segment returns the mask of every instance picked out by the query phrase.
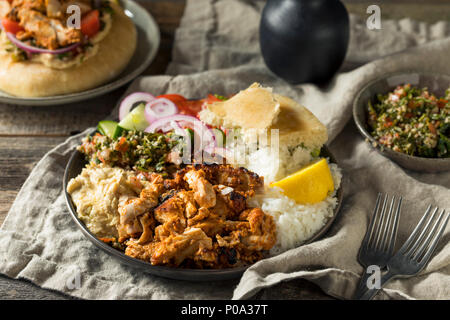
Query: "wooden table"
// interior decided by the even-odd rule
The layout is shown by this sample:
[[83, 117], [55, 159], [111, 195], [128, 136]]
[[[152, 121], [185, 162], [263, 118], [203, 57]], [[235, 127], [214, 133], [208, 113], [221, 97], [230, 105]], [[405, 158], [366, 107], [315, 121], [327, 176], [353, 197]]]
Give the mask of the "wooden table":
[[[82, 108], [74, 109], [69, 106], [47, 107], [0, 106], [0, 226], [3, 222], [8, 211], [20, 188], [35, 164], [46, 152], [66, 139], [70, 135], [81, 131], [90, 126], [95, 126], [97, 122], [109, 114], [113, 106], [100, 104], [94, 109]], [[388, 1], [344, 0], [350, 12], [365, 16], [367, 6], [371, 4], [381, 4], [383, 18], [397, 18], [408, 17], [429, 22], [440, 20], [450, 20], [450, 2], [445, 0], [397, 0], [394, 4]], [[186, 0], [138, 0], [155, 18], [159, 24], [161, 31], [161, 46], [155, 61], [143, 74], [149, 75], [162, 74], [170, 61], [174, 34], [184, 10]], [[331, 299], [316, 286], [304, 280], [295, 280], [261, 292], [254, 298], [265, 299]], [[42, 289], [26, 281], [13, 280], [0, 275], [0, 299], [64, 299], [70, 298], [62, 294]], [[119, 98], [125, 90], [123, 88], [111, 93]]]

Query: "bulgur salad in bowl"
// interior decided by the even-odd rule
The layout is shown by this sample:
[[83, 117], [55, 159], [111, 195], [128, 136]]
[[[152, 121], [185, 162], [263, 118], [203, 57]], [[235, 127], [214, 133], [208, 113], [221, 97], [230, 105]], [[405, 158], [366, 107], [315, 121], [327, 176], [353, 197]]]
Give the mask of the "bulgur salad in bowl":
[[417, 72], [407, 72], [403, 73], [392, 74], [367, 84], [359, 93], [354, 101], [353, 108], [353, 116], [358, 129], [368, 143], [382, 154], [407, 169], [426, 172], [441, 172], [450, 170], [450, 76]]
[[[222, 279], [237, 277], [250, 265], [260, 260], [313, 241], [324, 235], [336, 217], [342, 200], [341, 171], [332, 155], [324, 145], [327, 139], [327, 129], [305, 108], [287, 98], [273, 94], [271, 89], [256, 84], [230, 97], [212, 95], [200, 100], [188, 100], [177, 94], [168, 94], [156, 97], [144, 92], [133, 93], [121, 101], [118, 121], [100, 121], [96, 131], [84, 138], [69, 161], [64, 178], [66, 198], [72, 217], [87, 237], [96, 245], [125, 262], [154, 274], [177, 279], [203, 280]], [[237, 124], [248, 110], [253, 110], [253, 115], [257, 122], [248, 127]], [[295, 126], [285, 123], [284, 113], [288, 113]], [[252, 140], [252, 133], [255, 128], [259, 130], [257, 139]], [[255, 152], [258, 158], [265, 157], [267, 161], [255, 161]], [[280, 152], [283, 147], [290, 152]]]

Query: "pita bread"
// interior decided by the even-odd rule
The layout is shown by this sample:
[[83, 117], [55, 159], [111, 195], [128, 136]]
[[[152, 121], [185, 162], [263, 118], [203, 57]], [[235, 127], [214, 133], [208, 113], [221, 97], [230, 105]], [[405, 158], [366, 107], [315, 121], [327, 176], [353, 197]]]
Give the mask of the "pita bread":
[[[207, 111], [200, 112], [200, 118], [205, 122], [213, 124], [218, 127], [235, 128], [241, 128], [264, 129], [268, 128], [276, 118], [280, 110], [280, 104], [275, 100], [270, 88], [264, 88], [255, 82], [247, 89], [240, 92], [231, 98], [223, 102], [216, 102], [207, 106]], [[251, 117], [247, 116], [251, 114]]]
[[5, 55], [0, 56], [0, 90], [12, 95], [24, 97], [42, 97], [74, 93], [90, 89], [100, 85], [114, 78], [122, 72], [130, 60], [135, 50], [137, 41], [137, 33], [134, 24], [125, 14], [122, 8], [114, 3], [110, 3], [114, 11], [112, 26], [110, 32], [99, 44], [99, 49], [96, 55], [77, 66], [60, 70], [50, 68], [40, 63], [27, 61], [21, 62], [13, 62], [9, 56]]
[[270, 89], [262, 88], [259, 84], [255, 83], [249, 88], [241, 92], [227, 101], [211, 104], [199, 113], [200, 119], [210, 125], [232, 129], [240, 128], [244, 132], [249, 132], [255, 129], [279, 129], [279, 141], [281, 146], [292, 147], [303, 145], [308, 148], [313, 149], [320, 148], [328, 140], [327, 130], [325, 126], [306, 108], [287, 97], [272, 93]]
[[280, 112], [276, 121], [271, 127], [270, 129], [279, 129], [279, 140], [281, 145], [292, 146], [297, 146], [301, 144], [310, 149], [321, 148], [325, 144], [328, 139], [327, 129], [314, 115], [314, 114], [305, 107], [299, 104], [293, 100], [287, 97], [275, 94], [275, 98], [280, 104]]

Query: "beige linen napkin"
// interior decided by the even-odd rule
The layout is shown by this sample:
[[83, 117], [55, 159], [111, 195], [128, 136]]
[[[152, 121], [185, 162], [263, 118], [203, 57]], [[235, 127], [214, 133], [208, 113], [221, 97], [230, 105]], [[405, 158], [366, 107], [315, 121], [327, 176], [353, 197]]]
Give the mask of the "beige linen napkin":
[[[326, 88], [309, 85], [291, 86], [271, 74], [264, 66], [258, 52], [257, 28], [262, 1], [208, 0], [192, 0], [187, 3], [186, 11], [176, 37], [173, 62], [167, 72], [172, 75], [140, 78], [133, 82], [128, 91], [148, 91], [155, 94], [168, 93], [180, 93], [188, 97], [201, 97], [208, 93], [230, 94], [258, 81], [280, 93], [291, 96], [309, 108], [326, 124], [330, 134], [330, 146], [344, 172], [344, 201], [339, 217], [323, 239], [256, 263], [241, 278], [234, 281], [195, 283], [171, 280], [155, 277], [126, 266], [94, 247], [82, 234], [71, 220], [65, 205], [61, 186], [63, 171], [71, 151], [85, 133], [71, 138], [48, 153], [35, 167], [19, 193], [0, 231], [0, 272], [15, 278], [26, 278], [43, 287], [58, 290], [78, 297], [105, 299], [234, 299], [250, 298], [260, 290], [267, 288], [265, 297], [284, 298], [270, 296], [270, 286], [297, 278], [303, 278], [318, 284], [326, 293], [339, 298], [351, 298], [363, 268], [357, 263], [356, 256], [367, 225], [377, 192], [402, 193], [405, 199], [400, 223], [399, 242], [404, 241], [430, 202], [444, 208], [450, 208], [450, 172], [441, 174], [423, 174], [408, 172], [372, 150], [359, 135], [351, 120], [351, 103], [358, 90], [368, 81], [386, 73], [419, 67], [432, 72], [450, 73], [449, 59], [450, 41], [448, 23], [441, 23], [431, 26], [409, 20], [387, 22], [380, 35], [359, 42], [353, 39], [367, 32], [361, 26], [365, 22], [352, 17], [352, 40], [347, 60], [359, 62], [380, 57], [379, 47], [390, 43], [390, 53], [412, 47], [408, 50], [378, 59], [350, 72], [340, 73]], [[416, 277], [392, 281], [381, 292], [377, 299], [450, 299], [450, 233], [448, 228], [428, 266]], [[80, 287], [67, 286], [67, 281], [73, 278], [74, 274], [81, 274]], [[398, 47], [394, 37], [402, 37], [408, 33], [411, 40], [407, 43], [400, 41]], [[359, 51], [359, 43], [365, 47], [364, 57]], [[413, 33], [418, 26], [423, 32]]]

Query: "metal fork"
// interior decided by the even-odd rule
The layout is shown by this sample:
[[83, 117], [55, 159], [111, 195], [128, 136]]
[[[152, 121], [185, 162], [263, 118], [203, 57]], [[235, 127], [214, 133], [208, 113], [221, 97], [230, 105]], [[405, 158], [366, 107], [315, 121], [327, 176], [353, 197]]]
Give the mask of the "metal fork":
[[[432, 206], [430, 205], [412, 233], [400, 249], [388, 262], [386, 266], [389, 270], [381, 277], [380, 284], [380, 288], [390, 280], [397, 277], [407, 277], [415, 275], [421, 271], [429, 261], [445, 229], [450, 217], [450, 213], [446, 215], [444, 208], [437, 217], [436, 215], [440, 209], [436, 207], [430, 217], [430, 214]], [[379, 291], [379, 287], [373, 289], [369, 289], [362, 295], [361, 299], [370, 299]]]
[[[358, 256], [359, 261], [366, 271], [368, 267], [375, 265], [382, 269], [386, 267], [388, 260], [392, 257], [396, 239], [401, 206], [402, 201], [402, 197], [397, 198], [393, 196], [389, 206], [389, 211], [387, 211], [389, 196], [379, 193], [376, 202], [372, 218], [361, 246]], [[360, 299], [368, 289], [367, 282], [372, 273], [365, 271], [361, 278], [360, 282], [354, 295], [354, 299]]]

